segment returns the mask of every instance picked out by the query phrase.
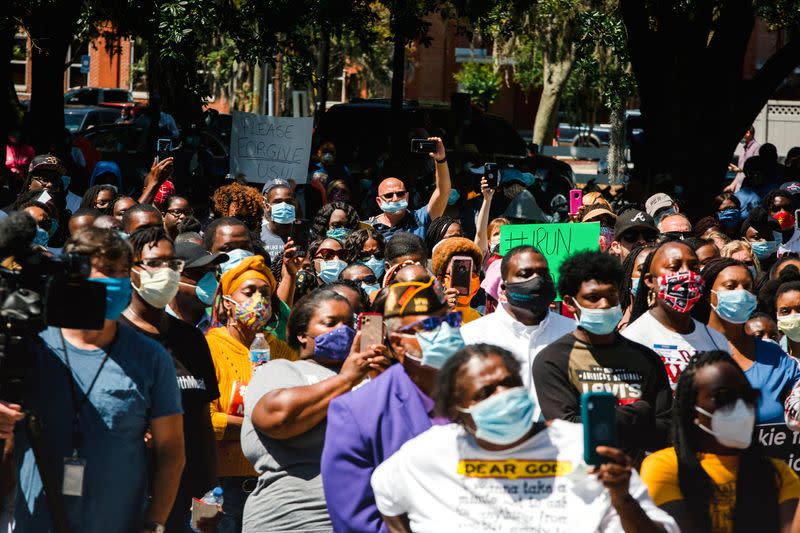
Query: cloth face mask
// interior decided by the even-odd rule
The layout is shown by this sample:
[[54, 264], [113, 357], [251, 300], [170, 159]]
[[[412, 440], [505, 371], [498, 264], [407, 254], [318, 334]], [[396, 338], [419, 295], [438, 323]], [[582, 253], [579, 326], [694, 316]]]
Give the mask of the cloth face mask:
[[328, 332], [315, 337], [315, 342], [314, 355], [323, 358], [338, 361], [344, 361], [349, 355], [356, 332], [354, 329], [346, 325], [342, 325]]
[[687, 271], [661, 275], [658, 278], [658, 298], [674, 310], [683, 313], [689, 312], [699, 300], [702, 296], [703, 282], [701, 277], [698, 273], [691, 271]]

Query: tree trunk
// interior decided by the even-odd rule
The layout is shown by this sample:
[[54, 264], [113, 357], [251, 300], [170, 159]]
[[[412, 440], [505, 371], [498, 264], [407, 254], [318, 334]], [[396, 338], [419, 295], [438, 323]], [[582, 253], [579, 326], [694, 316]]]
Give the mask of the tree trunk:
[[[327, 29], [327, 25], [323, 25], [322, 32], [322, 39], [319, 57], [318, 80], [317, 84], [319, 88], [318, 92], [319, 96], [319, 103], [316, 108], [315, 113], [315, 123], [318, 123], [321, 116], [326, 110], [326, 106], [328, 98], [329, 72], [330, 68], [330, 35]], [[346, 81], [343, 76], [343, 86]]]
[[38, 153], [48, 150], [51, 144], [62, 138], [65, 125], [64, 118], [64, 66], [69, 40], [58, 35], [41, 33], [31, 28], [31, 37], [37, 45], [32, 48], [31, 62], [32, 66], [30, 112], [30, 131], [34, 147]]
[[624, 119], [625, 115], [624, 104], [622, 103], [611, 110], [610, 123], [610, 135], [608, 157], [608, 175], [610, 184], [619, 185], [625, 184], [626, 180], [626, 176], [627, 164], [625, 156], [625, 142]]
[[283, 76], [282, 71], [283, 64], [282, 57], [283, 59], [282, 53], [277, 53], [275, 61], [274, 88], [274, 115], [278, 117], [282, 116], [283, 100], [283, 89], [282, 80]]
[[263, 114], [263, 96], [264, 74], [263, 63], [257, 60], [254, 65], [253, 76], [253, 88], [252, 109], [254, 113], [259, 115]]
[[562, 92], [574, 65], [574, 58], [570, 57], [556, 62], [549, 62], [545, 56], [543, 67], [543, 86], [542, 93], [534, 121], [533, 134], [533, 143], [543, 146], [550, 144], [554, 136], [558, 121], [559, 104]]

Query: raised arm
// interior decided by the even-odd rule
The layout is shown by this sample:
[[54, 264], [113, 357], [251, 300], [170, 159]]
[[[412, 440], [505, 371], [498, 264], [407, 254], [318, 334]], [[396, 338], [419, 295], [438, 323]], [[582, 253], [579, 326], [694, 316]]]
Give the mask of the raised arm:
[[446, 153], [445, 148], [441, 139], [437, 137], [431, 137], [427, 139], [437, 142], [437, 149], [435, 153], [429, 153], [430, 157], [434, 159], [435, 163], [435, 173], [436, 187], [432, 194], [428, 203], [428, 213], [431, 220], [435, 220], [443, 214], [447, 204], [451, 188], [451, 183], [448, 165], [446, 159]]
[[489, 247], [489, 237], [487, 233], [491, 204], [494, 192], [494, 189], [489, 188], [485, 176], [481, 180], [481, 192], [483, 196], [483, 200], [476, 220], [476, 235], [474, 241], [483, 254]]

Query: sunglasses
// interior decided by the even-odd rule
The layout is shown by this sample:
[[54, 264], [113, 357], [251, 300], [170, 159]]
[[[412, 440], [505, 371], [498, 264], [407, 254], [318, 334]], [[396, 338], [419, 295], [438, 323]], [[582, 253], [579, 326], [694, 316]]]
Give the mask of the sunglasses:
[[140, 266], [149, 269], [155, 270], [165, 268], [169, 268], [177, 272], [182, 272], [185, 265], [185, 261], [181, 259], [169, 259], [154, 258], [150, 259], [145, 259], [140, 261], [134, 262], [134, 266]]
[[681, 239], [681, 240], [692, 236], [694, 232], [692, 232], [691, 232], [669, 231], [671, 232], [667, 232], [663, 233], [663, 235], [669, 238], [674, 238]]
[[376, 276], [372, 275], [369, 275], [359, 279], [353, 279], [353, 281], [357, 283], [374, 284], [378, 281]]
[[654, 242], [658, 235], [657, 231], [646, 229], [642, 230], [636, 229], [628, 229], [619, 236], [620, 240], [628, 242], [637, 242], [640, 240], [647, 242]]
[[407, 191], [399, 191], [395, 192], [391, 192], [380, 195], [381, 198], [387, 201], [389, 201], [394, 198], [403, 198], [407, 195]]
[[462, 322], [462, 316], [460, 312], [456, 311], [454, 312], [450, 312], [443, 316], [429, 317], [400, 328], [395, 332], [400, 333], [413, 333], [421, 331], [430, 331], [435, 329], [445, 322], [452, 327], [457, 328], [461, 326]]
[[358, 261], [365, 262], [369, 260], [374, 256], [374, 258], [380, 260], [384, 259], [384, 255], [382, 251], [375, 251], [374, 253], [362, 252], [357, 258]]
[[322, 259], [326, 261], [331, 260], [335, 258], [342, 259], [345, 253], [345, 250], [336, 250], [325, 248], [317, 250], [317, 251], [314, 257], [316, 259]]

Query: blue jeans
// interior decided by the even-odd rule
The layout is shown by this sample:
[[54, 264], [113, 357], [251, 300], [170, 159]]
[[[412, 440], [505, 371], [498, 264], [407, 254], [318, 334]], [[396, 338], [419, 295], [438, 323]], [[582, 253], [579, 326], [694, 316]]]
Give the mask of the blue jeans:
[[241, 533], [242, 529], [243, 511], [245, 502], [248, 495], [243, 489], [243, 484], [246, 480], [255, 478], [243, 477], [221, 477], [220, 484], [223, 490], [223, 511], [224, 515], [217, 527], [217, 533]]

